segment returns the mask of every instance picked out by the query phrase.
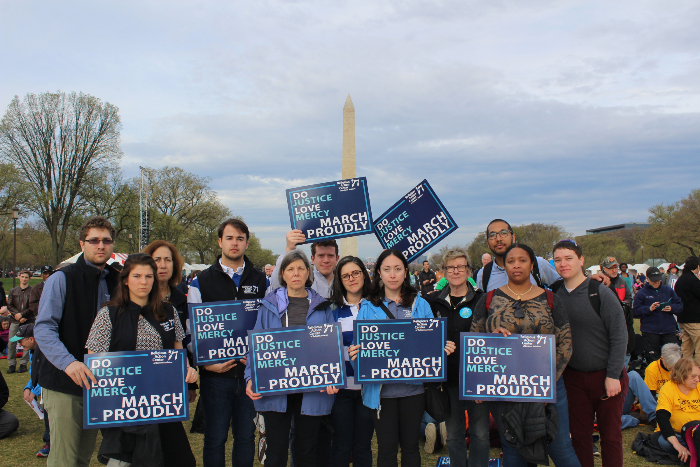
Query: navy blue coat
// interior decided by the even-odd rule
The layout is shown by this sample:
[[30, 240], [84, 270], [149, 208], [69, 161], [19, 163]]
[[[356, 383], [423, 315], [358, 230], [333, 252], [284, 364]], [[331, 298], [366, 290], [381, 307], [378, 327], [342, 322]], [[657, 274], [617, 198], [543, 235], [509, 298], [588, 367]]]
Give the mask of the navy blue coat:
[[[641, 319], [641, 327], [640, 329], [642, 333], [662, 334], [668, 334], [678, 332], [678, 328], [676, 320], [673, 315], [677, 315], [683, 311], [683, 303], [671, 287], [662, 284], [658, 289], [653, 288], [648, 282], [637, 293], [634, 298], [634, 303], [633, 307], [634, 317]], [[661, 306], [652, 311], [650, 306], [656, 302], [662, 303], [671, 300], [671, 312], [663, 312]]]

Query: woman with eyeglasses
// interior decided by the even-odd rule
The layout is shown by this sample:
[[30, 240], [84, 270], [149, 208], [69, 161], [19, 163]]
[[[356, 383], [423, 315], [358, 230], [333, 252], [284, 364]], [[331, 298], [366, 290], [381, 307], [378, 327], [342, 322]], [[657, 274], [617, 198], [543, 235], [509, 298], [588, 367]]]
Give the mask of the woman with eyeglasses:
[[[555, 334], [556, 352], [556, 387], [557, 401], [555, 405], [558, 421], [558, 430], [556, 436], [547, 446], [547, 453], [557, 467], [567, 466], [580, 467], [580, 463], [574, 452], [570, 439], [568, 417], [568, 405], [564, 383], [561, 376], [571, 356], [571, 332], [567, 315], [560, 298], [550, 291], [546, 291], [531, 282], [530, 278], [536, 258], [534, 251], [527, 245], [517, 243], [510, 245], [505, 251], [504, 256], [505, 270], [509, 281], [505, 285], [486, 294], [481, 298], [475, 309], [471, 328], [472, 332], [501, 333], [505, 336], [512, 334]], [[503, 447], [503, 462], [506, 467], [527, 466], [527, 461], [504, 438], [502, 415], [507, 403], [490, 402], [491, 412], [498, 423]]]
[[[251, 360], [249, 356], [245, 372], [247, 383], [246, 394], [254, 401], [255, 409], [264, 416], [266, 431], [266, 467], [285, 467], [288, 461], [289, 439], [292, 421], [294, 419], [294, 464], [298, 467], [315, 467], [317, 463], [316, 455], [318, 435], [323, 416], [330, 414], [334, 399], [333, 395], [339, 390], [331, 385], [321, 392], [307, 392], [282, 395], [263, 395], [254, 392], [251, 379]], [[268, 294], [262, 301], [254, 329], [273, 329], [301, 325], [317, 325], [335, 322], [333, 314], [327, 305], [327, 301], [311, 288], [313, 277], [308, 257], [298, 248], [287, 253], [281, 261], [279, 271], [279, 282], [281, 286]]]
[[[150, 255], [138, 253], [128, 257], [120, 274], [116, 298], [107, 304], [98, 312], [85, 345], [89, 353], [113, 352], [143, 350], [181, 349], [185, 333], [177, 314], [172, 305], [163, 301], [155, 280], [158, 268]], [[181, 421], [135, 427], [102, 429], [103, 440], [97, 457], [109, 466], [148, 465], [164, 465], [195, 466], [196, 462]], [[197, 379], [197, 372], [187, 363], [186, 383], [194, 383]], [[160, 446], [150, 445], [153, 439], [160, 439]]]
[[489, 454], [489, 413], [488, 404], [484, 403], [477, 404], [473, 401], [460, 400], [458, 392], [459, 381], [460, 341], [460, 332], [470, 332], [473, 316], [473, 312], [483, 293], [472, 285], [472, 266], [467, 252], [463, 247], [446, 250], [442, 258], [441, 265], [447, 284], [443, 289], [428, 294], [424, 297], [431, 307], [434, 317], [447, 318], [447, 339], [456, 343], [456, 351], [447, 357], [447, 390], [450, 398], [451, 416], [446, 422], [447, 436], [447, 445], [451, 465], [467, 466], [467, 445], [464, 434], [467, 428], [464, 413], [468, 411], [470, 439], [469, 465], [481, 466], [488, 464]]
[[[411, 383], [375, 384], [368, 383], [363, 385], [363, 400], [365, 405], [373, 410], [374, 425], [377, 436], [378, 452], [377, 463], [378, 467], [397, 466], [398, 447], [401, 446], [402, 467], [417, 467], [421, 465], [421, 458], [419, 450], [419, 430], [425, 407], [423, 383]], [[362, 302], [357, 319], [389, 319], [389, 312], [395, 319], [432, 318], [433, 314], [427, 302], [422, 298], [417, 296], [417, 291], [411, 287], [407, 260], [399, 250], [387, 249], [380, 254], [375, 265], [375, 273], [367, 300]], [[349, 355], [354, 361], [359, 350], [359, 345], [354, 345], [349, 348]], [[445, 350], [448, 355], [454, 351], [456, 345], [448, 340]]]
[[365, 406], [362, 399], [361, 386], [354, 381], [354, 369], [349, 360], [347, 348], [352, 344], [354, 336], [353, 326], [361, 305], [368, 295], [371, 281], [364, 264], [359, 258], [352, 256], [345, 256], [336, 265], [329, 304], [329, 309], [340, 326], [342, 332], [346, 367], [347, 387], [337, 393], [330, 416], [334, 433], [332, 434], [330, 466], [347, 467], [351, 461], [354, 467], [372, 467], [371, 441], [374, 433], [373, 416], [372, 410]]

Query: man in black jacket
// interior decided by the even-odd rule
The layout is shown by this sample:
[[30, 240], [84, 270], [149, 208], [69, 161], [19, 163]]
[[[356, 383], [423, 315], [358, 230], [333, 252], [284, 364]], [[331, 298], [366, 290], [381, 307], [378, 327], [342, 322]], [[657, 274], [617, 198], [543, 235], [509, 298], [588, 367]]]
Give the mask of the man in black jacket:
[[683, 302], [683, 311], [678, 315], [678, 319], [682, 332], [682, 345], [683, 357], [688, 358], [693, 358], [694, 354], [696, 361], [700, 361], [700, 280], [697, 276], [700, 271], [700, 258], [693, 256], [686, 259], [685, 265], [682, 274], [675, 284], [674, 290]]
[[435, 272], [431, 270], [428, 261], [423, 261], [423, 269], [419, 273], [419, 277], [420, 291], [423, 296], [433, 291], [435, 286], [436, 278]]
[[[447, 357], [447, 388], [450, 398], [452, 415], [446, 422], [446, 439], [451, 465], [467, 465], [467, 447], [464, 435], [466, 428], [464, 412], [469, 411], [470, 448], [469, 465], [488, 465], [489, 453], [489, 409], [486, 403], [477, 404], [473, 401], [460, 400], [458, 393], [459, 380], [460, 332], [470, 332], [473, 311], [482, 295], [481, 291], [474, 289], [468, 281], [472, 274], [472, 268], [467, 251], [461, 248], [453, 248], [444, 253], [441, 261], [443, 272], [449, 283], [442, 290], [432, 292], [424, 296], [430, 305], [435, 317], [447, 318], [447, 340], [454, 342], [457, 346], [455, 351]], [[429, 444], [434, 438], [426, 436], [426, 452]], [[426, 434], [430, 433], [429, 427], [426, 427]]]
[[97, 312], [116, 291], [118, 272], [106, 263], [112, 255], [115, 231], [110, 222], [102, 217], [95, 217], [88, 220], [80, 229], [80, 244], [83, 254], [78, 257], [76, 263], [66, 266], [49, 277], [45, 284], [40, 301], [34, 336], [45, 358], [31, 372], [38, 371], [38, 383], [41, 387], [45, 407], [50, 414], [51, 454], [48, 459], [47, 467], [88, 467], [96, 443], [97, 429], [83, 429], [83, 408], [82, 385], [90, 390], [91, 382], [96, 385], [96, 378], [83, 362], [87, 352], [85, 345]]
[[[203, 454], [204, 467], [225, 467], [225, 448], [229, 427], [233, 428], [233, 465], [237, 467], [252, 467], [255, 450], [255, 429], [254, 418], [256, 414], [252, 400], [246, 394], [246, 383], [244, 377], [246, 358], [241, 358], [218, 364], [207, 365], [200, 367], [200, 397], [204, 410], [205, 428]], [[218, 230], [219, 242], [222, 252], [213, 265], [200, 273], [190, 284], [187, 303], [203, 303], [217, 301], [252, 299], [264, 298], [267, 285], [267, 280], [265, 274], [256, 269], [244, 255], [249, 245], [249, 229], [243, 221], [236, 219], [228, 219], [222, 223]]]

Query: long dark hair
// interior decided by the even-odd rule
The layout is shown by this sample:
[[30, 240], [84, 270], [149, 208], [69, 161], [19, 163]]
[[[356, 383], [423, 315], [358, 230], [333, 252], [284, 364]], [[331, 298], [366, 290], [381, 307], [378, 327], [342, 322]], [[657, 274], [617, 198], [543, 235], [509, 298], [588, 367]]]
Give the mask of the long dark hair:
[[344, 305], [344, 300], [343, 300], [347, 293], [346, 289], [341, 278], [341, 271], [344, 266], [350, 263], [357, 265], [361, 270], [364, 280], [362, 291], [362, 297], [366, 298], [369, 294], [371, 284], [371, 280], [364, 264], [359, 258], [352, 256], [346, 256], [339, 260], [335, 268], [332, 289], [332, 293], [329, 301], [336, 304], [339, 308]]
[[119, 273], [117, 293], [116, 297], [106, 304], [109, 306], [119, 306], [118, 317], [126, 308], [130, 300], [130, 295], [127, 283], [130, 272], [137, 266], [149, 266], [153, 269], [154, 281], [153, 286], [148, 297], [148, 303], [153, 314], [158, 321], [164, 321], [166, 316], [163, 310], [163, 303], [157, 283], [157, 265], [151, 256], [145, 253], [138, 253], [129, 255], [124, 264], [124, 269]]
[[184, 260], [175, 245], [164, 240], [157, 240], [152, 242], [142, 249], [142, 253], [152, 256], [158, 248], [165, 247], [170, 250], [172, 257], [173, 271], [171, 276], [168, 281], [169, 286], [175, 287], [181, 281], [182, 271], [184, 264]]
[[395, 249], [387, 249], [380, 254], [376, 262], [372, 283], [368, 297], [369, 301], [376, 306], [380, 305], [384, 296], [384, 286], [381, 282], [380, 271], [383, 261], [390, 256], [395, 256], [401, 260], [406, 272], [404, 282], [402, 283], [400, 292], [401, 298], [401, 305], [405, 307], [411, 306], [418, 292], [412, 287], [411, 287], [407, 260], [401, 252]]

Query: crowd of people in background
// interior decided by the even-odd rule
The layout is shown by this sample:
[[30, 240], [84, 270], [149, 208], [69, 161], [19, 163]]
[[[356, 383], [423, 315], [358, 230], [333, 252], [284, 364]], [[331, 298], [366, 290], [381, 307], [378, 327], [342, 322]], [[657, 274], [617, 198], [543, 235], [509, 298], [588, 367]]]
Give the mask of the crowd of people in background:
[[[420, 435], [427, 453], [445, 446], [452, 466], [487, 466], [494, 425], [503, 450], [503, 462], [507, 467], [552, 462], [558, 466], [590, 467], [599, 453], [604, 467], [623, 466], [622, 430], [640, 424], [656, 424], [656, 433], [646, 439], [643, 453], [685, 461], [692, 454], [684, 427], [700, 424], [700, 366], [700, 261], [689, 256], [683, 266], [651, 267], [641, 274], [609, 255], [599, 265], [600, 273], [585, 275], [585, 253], [574, 240], [564, 239], [553, 246], [551, 262], [535, 255], [529, 246], [518, 242], [509, 222], [496, 218], [485, 228], [489, 252], [481, 256], [482, 268], [475, 268], [465, 248], [450, 248], [441, 256], [437, 272], [424, 260], [421, 270], [411, 274], [405, 257], [398, 250], [383, 250], [371, 271], [355, 256], [340, 257], [336, 240], [312, 242], [310, 259], [297, 247], [307, 240], [299, 229], [287, 232], [285, 254], [258, 270], [245, 255], [251, 234], [243, 220], [227, 219], [218, 230], [220, 254], [209, 268], [183, 276], [183, 260], [174, 244], [159, 239], [126, 259], [123, 268], [110, 264], [115, 230], [106, 218], [94, 217], [80, 228], [81, 254], [75, 263], [41, 269], [42, 283], [29, 287], [30, 271], [19, 272], [19, 286], [0, 296], [0, 345], [7, 354], [8, 374], [30, 372], [22, 397], [44, 412], [45, 433], [37, 457], [48, 457], [48, 466], [87, 466], [96, 449], [97, 429], [84, 429], [82, 387], [96, 383], [93, 373], [82, 362], [87, 353], [114, 351], [188, 348], [191, 330], [186, 304], [261, 298], [255, 330], [337, 322], [341, 326], [348, 387], [285, 395], [255, 394], [250, 379], [250, 360], [245, 358], [193, 368], [190, 350], [187, 377], [190, 403], [198, 399], [196, 414], [204, 440], [203, 462], [206, 467], [224, 467], [229, 428], [233, 437], [231, 456], [236, 467], [252, 466], [256, 453], [269, 467], [286, 466], [290, 456], [294, 466], [371, 466], [375, 461], [370, 445], [376, 433], [378, 467], [396, 466], [400, 450], [402, 467], [420, 466]], [[450, 414], [439, 422], [426, 412], [424, 384], [356, 384], [353, 363], [359, 352], [353, 334], [353, 320], [442, 317], [447, 319], [446, 369]], [[557, 402], [516, 404], [460, 400], [458, 393], [461, 332], [555, 335]], [[108, 466], [197, 464], [181, 422], [144, 425], [142, 431], [104, 428], [97, 458]], [[4, 377], [0, 376], [0, 438], [8, 436], [20, 426], [17, 416], [2, 409], [10, 396]], [[523, 427], [534, 420], [543, 427], [543, 435], [531, 440]], [[600, 451], [594, 443], [594, 424], [600, 436]], [[640, 322], [640, 334], [635, 333], [635, 318]], [[17, 345], [24, 349], [18, 363]]]

